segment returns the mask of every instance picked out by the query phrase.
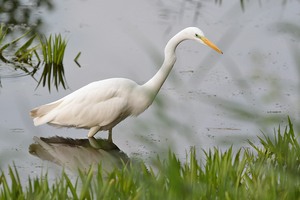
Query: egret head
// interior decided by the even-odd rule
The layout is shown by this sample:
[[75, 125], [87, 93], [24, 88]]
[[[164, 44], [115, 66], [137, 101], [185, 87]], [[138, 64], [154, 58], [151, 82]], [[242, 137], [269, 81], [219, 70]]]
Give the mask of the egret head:
[[223, 54], [223, 53], [217, 46], [204, 36], [204, 34], [199, 28], [195, 27], [190, 27], [186, 29], [185, 30], [187, 35], [186, 36], [190, 39], [195, 40], [206, 46], [208, 46], [210, 47], [219, 53]]

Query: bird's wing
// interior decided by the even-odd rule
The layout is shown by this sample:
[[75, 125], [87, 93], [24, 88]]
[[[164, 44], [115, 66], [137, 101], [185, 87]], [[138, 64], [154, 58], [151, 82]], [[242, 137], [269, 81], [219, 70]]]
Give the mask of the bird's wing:
[[90, 128], [95, 126], [99, 126], [101, 127], [106, 126], [112, 123], [120, 117], [124, 118], [123, 117], [124, 115], [128, 116], [127, 107], [127, 101], [120, 97], [111, 97], [111, 98], [97, 102], [90, 103], [90, 101], [85, 101], [77, 102], [76, 104], [72, 104], [66, 105], [57, 110], [55, 117], [48, 123], [63, 126], [72, 126], [86, 128]]
[[34, 124], [39, 125], [47, 123], [63, 126], [72, 126], [89, 128], [95, 126], [105, 126], [113, 122], [120, 117], [125, 115], [128, 116], [128, 103], [126, 97], [120, 95], [120, 84], [112, 84], [108, 81], [104, 82], [104, 81], [92, 83], [78, 90], [55, 102], [41, 106], [32, 110], [30, 115], [34, 117]]

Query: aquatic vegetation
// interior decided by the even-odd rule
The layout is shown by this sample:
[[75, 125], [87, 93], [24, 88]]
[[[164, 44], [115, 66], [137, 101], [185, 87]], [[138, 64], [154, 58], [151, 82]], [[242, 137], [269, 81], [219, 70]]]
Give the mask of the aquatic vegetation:
[[[0, 26], [0, 44], [1, 46], [3, 42], [7, 33], [7, 29], [2, 23]], [[2, 55], [2, 51], [4, 50], [0, 50], [0, 58], [1, 60], [5, 60], [5, 59]], [[2, 49], [1, 47], [0, 49]]]
[[30, 48], [36, 36], [35, 34], [29, 37], [29, 39], [15, 51], [14, 56], [12, 59], [7, 59], [4, 55], [3, 53], [6, 49], [15, 45], [22, 39], [29, 35], [32, 31], [26, 31], [24, 34], [17, 38], [10, 41], [10, 42], [3, 44], [5, 39], [8, 32], [8, 28], [4, 25], [2, 24], [0, 27], [0, 58], [3, 62], [8, 63], [12, 63], [17, 65], [19, 63], [25, 63], [31, 66], [33, 66], [32, 61], [31, 63], [32, 56], [35, 52], [36, 55], [36, 50], [38, 46], [32, 47]]
[[61, 84], [65, 90], [66, 88], [66, 82], [64, 72], [63, 60], [67, 43], [65, 39], [62, 39], [62, 36], [59, 34], [52, 37], [52, 35], [50, 35], [48, 39], [44, 36], [41, 36], [40, 39], [41, 49], [42, 51], [44, 68], [40, 79], [38, 83], [37, 87], [42, 83], [43, 87], [47, 83], [49, 91], [51, 91], [51, 81], [53, 81], [56, 88], [58, 91], [58, 86]]
[[232, 147], [225, 151], [214, 148], [206, 152], [204, 160], [199, 159], [194, 148], [187, 154], [187, 158], [185, 162], [180, 161], [170, 150], [168, 158], [163, 160], [159, 158], [154, 161], [154, 166], [156, 170], [149, 168], [143, 163], [124, 165], [122, 169], [116, 169], [106, 174], [102, 174], [101, 165], [98, 166], [99, 170], [95, 173], [91, 168], [87, 173], [79, 172], [79, 176], [75, 182], [63, 172], [61, 177], [57, 179], [55, 183], [49, 185], [47, 174], [34, 178], [29, 178], [27, 187], [22, 187], [16, 168], [9, 167], [9, 176], [6, 176], [3, 172], [0, 178], [0, 199], [34, 199], [42, 197], [48, 199], [297, 199], [300, 194], [300, 151], [299, 144], [294, 132], [292, 124], [289, 119], [289, 124], [282, 133], [280, 128], [275, 133], [273, 138], [267, 136], [259, 137], [260, 144], [256, 145], [249, 141], [253, 149], [241, 149], [234, 154]]
[[[30, 65], [30, 66], [34, 66], [33, 62], [32, 64], [33, 56], [34, 54], [37, 58], [38, 56], [36, 50], [40, 47], [37, 45], [33, 47], [31, 47], [35, 38], [36, 38], [36, 36], [35, 34], [31, 36], [22, 46], [18, 48], [14, 55], [15, 55], [14, 60], [16, 62], [22, 63], [26, 63]], [[39, 63], [35, 66], [38, 67]]]
[[5, 37], [7, 32], [7, 28], [2, 24], [0, 26], [0, 45], [1, 45]]
[[[0, 26], [0, 59], [2, 62], [11, 64], [15, 69], [19, 69], [25, 72], [25, 74], [31, 75], [35, 80], [34, 75], [37, 71], [37, 70], [42, 68], [43, 70], [42, 74], [38, 82], [37, 87], [42, 84], [43, 87], [48, 86], [49, 93], [51, 90], [51, 86], [53, 83], [57, 91], [60, 84], [65, 90], [67, 87], [63, 63], [63, 61], [67, 44], [66, 40], [62, 38], [61, 34], [51, 35], [48, 38], [44, 35], [31, 34], [34, 32], [30, 30], [25, 32], [23, 35], [4, 44], [4, 41], [8, 32], [8, 28], [2, 24]], [[10, 54], [14, 56], [8, 56], [4, 55], [4, 50], [6, 50], [10, 47], [14, 47], [18, 45], [18, 49], [9, 50], [15, 52]], [[80, 57], [81, 52], [79, 52], [73, 61], [80, 67], [81, 67], [77, 59]], [[20, 44], [20, 40], [26, 38], [24, 43]], [[36, 40], [38, 37], [38, 43]]]
[[74, 60], [74, 62], [79, 66], [77, 67], [81, 67], [81, 66], [78, 60], [81, 54], [81, 52], [79, 52], [76, 56]]

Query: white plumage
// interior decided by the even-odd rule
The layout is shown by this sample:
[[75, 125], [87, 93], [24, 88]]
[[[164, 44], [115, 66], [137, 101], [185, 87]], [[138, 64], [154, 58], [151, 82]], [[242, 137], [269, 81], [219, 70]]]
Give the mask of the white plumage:
[[139, 85], [130, 79], [120, 78], [116, 78], [108, 79], [91, 83], [56, 101], [33, 109], [30, 113], [36, 126], [48, 123], [54, 125], [90, 129], [87, 137], [93, 137], [99, 130], [109, 130], [109, 139], [112, 140], [112, 128], [127, 117], [130, 116], [137, 116], [148, 108], [152, 103], [156, 95], [165, 81], [175, 62], [176, 61], [175, 50], [178, 44], [184, 40], [189, 39], [196, 40], [205, 45], [209, 46], [221, 54], [223, 52], [206, 38], [200, 29], [193, 27], [189, 27], [176, 34], [167, 44], [165, 48], [165, 59], [163, 64], [159, 70], [149, 81], [142, 85]]

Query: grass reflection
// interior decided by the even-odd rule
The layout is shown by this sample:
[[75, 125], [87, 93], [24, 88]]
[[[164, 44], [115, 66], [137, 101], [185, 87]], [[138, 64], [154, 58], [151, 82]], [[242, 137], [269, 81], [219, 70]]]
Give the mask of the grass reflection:
[[[67, 45], [66, 39], [62, 38], [61, 33], [53, 36], [51, 34], [48, 38], [44, 35], [39, 36], [31, 31], [27, 31], [22, 35], [4, 44], [8, 31], [8, 29], [6, 25], [1, 24], [0, 29], [0, 60], [4, 63], [10, 65], [5, 65], [5, 67], [12, 67], [15, 71], [18, 70], [23, 72], [23, 76], [30, 75], [36, 80], [34, 76], [37, 71], [42, 68], [43, 70], [42, 74], [38, 82], [37, 87], [41, 85], [44, 87], [48, 87], [50, 93], [53, 84], [57, 91], [61, 85], [65, 90], [67, 87], [64, 68], [63, 63], [65, 52]], [[81, 53], [78, 53], [74, 61], [79, 67], [78, 59]], [[0, 75], [0, 77], [19, 77], [17, 76], [4, 76]], [[26, 39], [22, 44], [20, 41]]]
[[37, 45], [33, 47], [31, 47], [33, 42], [36, 37], [36, 35], [34, 34], [15, 52], [15, 55], [14, 60], [17, 62], [22, 63], [26, 63], [30, 65], [33, 65], [32, 60], [34, 55], [38, 56], [37, 55], [36, 49], [37, 50], [39, 46]]
[[52, 37], [52, 35], [50, 35], [48, 39], [44, 36], [40, 36], [40, 43], [42, 51], [44, 68], [42, 74], [38, 83], [37, 87], [42, 83], [43, 87], [48, 86], [49, 93], [51, 90], [51, 82], [52, 80], [56, 88], [57, 91], [60, 84], [65, 90], [66, 88], [66, 82], [64, 68], [63, 64], [63, 60], [67, 43], [65, 39], [62, 39], [62, 36], [59, 34]]
[[[40, 63], [33, 63], [34, 55], [38, 55], [36, 51], [38, 47], [38, 45], [32, 47], [34, 40], [37, 36], [30, 31], [27, 31], [22, 35], [17, 38], [5, 43], [6, 37], [8, 33], [8, 29], [5, 25], [1, 24], [0, 27], [0, 59], [5, 65], [0, 67], [10, 67], [14, 71], [22, 71], [22, 74], [14, 75], [0, 75], [0, 77], [4, 77], [7, 78], [23, 76], [30, 75], [33, 77], [37, 70]], [[19, 42], [29, 36], [29, 38], [25, 42], [20, 45]], [[16, 49], [15, 46], [21, 46]]]
[[14, 54], [13, 60], [10, 60], [5, 57], [7, 56], [4, 56], [4, 51], [11, 47], [11, 48], [18, 44], [19, 41], [27, 36], [32, 32], [30, 31], [26, 31], [24, 34], [17, 38], [12, 40], [11, 41], [4, 44], [5, 39], [8, 32], [8, 28], [5, 25], [1, 24], [0, 29], [0, 57], [3, 62], [8, 63], [13, 63], [14, 61], [31, 65], [31, 60], [33, 52], [37, 49], [37, 46], [33, 47], [30, 49], [28, 48], [32, 45], [34, 38], [35, 40], [35, 35], [32, 35], [22, 46], [18, 48]]

